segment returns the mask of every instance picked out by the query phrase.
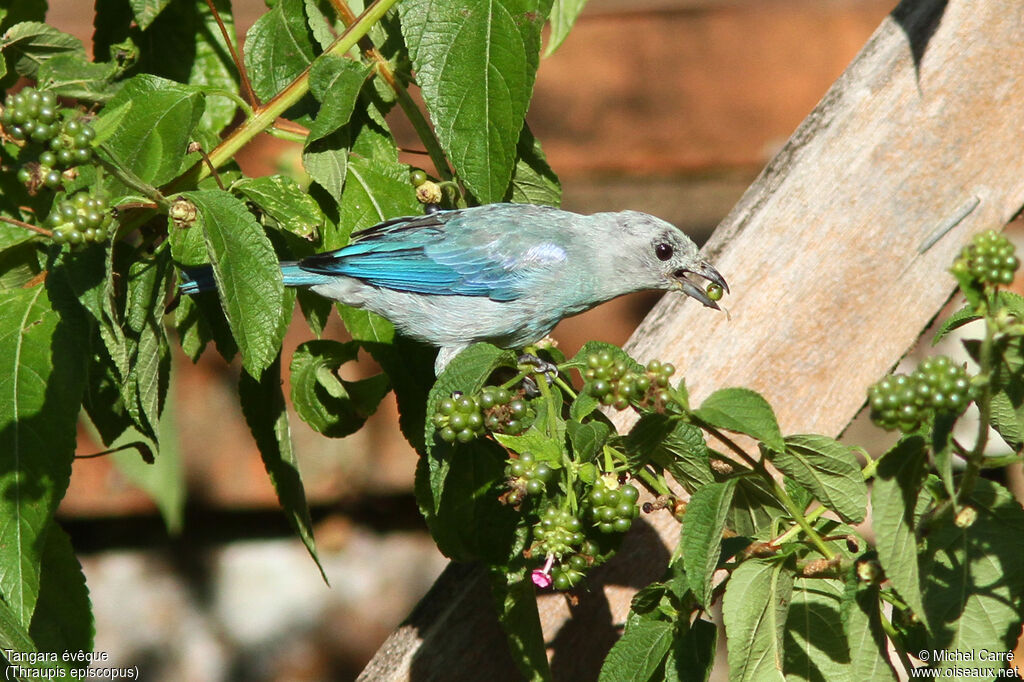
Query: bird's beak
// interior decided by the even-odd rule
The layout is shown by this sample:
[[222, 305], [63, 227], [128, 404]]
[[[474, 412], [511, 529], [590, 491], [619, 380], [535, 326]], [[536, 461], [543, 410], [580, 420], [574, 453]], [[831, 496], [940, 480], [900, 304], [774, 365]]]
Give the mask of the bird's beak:
[[705, 306], [720, 310], [719, 305], [709, 297], [704, 288], [686, 277], [687, 274], [695, 275], [711, 282], [721, 287], [725, 292], [729, 294], [729, 287], [726, 281], [716, 269], [709, 264], [703, 261], [694, 269], [684, 269], [676, 272], [678, 287], [685, 294], [699, 301]]

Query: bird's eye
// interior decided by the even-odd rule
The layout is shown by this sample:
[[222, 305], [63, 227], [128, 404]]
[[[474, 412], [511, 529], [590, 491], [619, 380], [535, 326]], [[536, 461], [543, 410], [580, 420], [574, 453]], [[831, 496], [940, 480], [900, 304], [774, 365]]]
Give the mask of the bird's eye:
[[655, 246], [655, 253], [659, 260], [665, 261], [670, 259], [673, 255], [673, 248], [668, 244], [664, 243], [660, 243]]

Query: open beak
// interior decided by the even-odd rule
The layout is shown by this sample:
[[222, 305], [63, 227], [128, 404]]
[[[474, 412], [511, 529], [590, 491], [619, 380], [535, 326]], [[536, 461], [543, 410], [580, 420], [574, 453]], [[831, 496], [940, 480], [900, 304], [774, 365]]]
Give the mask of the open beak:
[[716, 309], [720, 309], [719, 305], [707, 295], [705, 288], [687, 278], [686, 275], [691, 274], [709, 281], [721, 287], [725, 292], [729, 294], [729, 286], [719, 272], [713, 267], [705, 262], [701, 262], [698, 267], [691, 269], [684, 269], [676, 271], [675, 275], [680, 289], [687, 295], [701, 302], [704, 306]]

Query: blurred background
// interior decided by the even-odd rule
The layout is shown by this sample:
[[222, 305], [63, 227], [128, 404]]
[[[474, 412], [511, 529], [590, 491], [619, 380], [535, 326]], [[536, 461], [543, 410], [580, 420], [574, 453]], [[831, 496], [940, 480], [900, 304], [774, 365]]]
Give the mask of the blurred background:
[[[178, 352], [165, 431], [166, 455], [157, 467], [141, 467], [130, 452], [118, 457], [78, 460], [59, 516], [82, 560], [96, 615], [96, 650], [108, 652], [111, 666], [138, 666], [145, 680], [352, 680], [379, 645], [424, 594], [445, 564], [426, 532], [411, 494], [416, 455], [398, 434], [394, 402], [386, 403], [361, 432], [344, 440], [324, 439], [293, 417], [291, 427], [316, 526], [320, 554], [331, 586], [327, 587], [281, 513], [254, 444], [237, 406], [237, 368], [210, 351], [195, 366]], [[564, 187], [563, 208], [581, 212], [633, 209], [651, 213], [675, 223], [701, 243], [846, 66], [895, 3], [888, 0], [591, 0], [564, 45], [541, 64], [528, 121]], [[568, 355], [591, 338], [622, 344], [657, 297], [643, 295], [619, 299], [560, 325], [554, 335]], [[266, 136], [238, 157], [247, 174], [262, 175], [298, 165], [299, 148]], [[50, 0], [49, 23], [90, 43], [92, 7], [80, 0]], [[265, 8], [260, 0], [234, 2], [239, 38]], [[172, 515], [173, 534], [140, 484], [156, 487], [167, 510], [184, 497], [184, 514]], [[285, 340], [285, 354], [312, 335], [299, 317]], [[391, 119], [403, 146], [418, 146], [399, 114]], [[79, 452], [101, 449], [83, 430]], [[343, 339], [344, 330], [335, 318], [326, 335]]]

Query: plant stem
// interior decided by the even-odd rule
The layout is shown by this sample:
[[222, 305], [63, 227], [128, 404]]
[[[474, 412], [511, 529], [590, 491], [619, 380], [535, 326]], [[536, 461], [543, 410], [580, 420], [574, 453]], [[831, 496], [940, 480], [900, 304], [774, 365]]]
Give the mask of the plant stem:
[[[962, 505], [971, 494], [981, 469], [988, 437], [989, 424], [991, 412], [992, 387], [994, 368], [993, 350], [994, 338], [993, 320], [986, 314], [985, 321], [985, 334], [982, 340], [979, 358], [980, 373], [984, 378], [981, 388], [981, 395], [975, 400], [979, 410], [978, 431], [976, 441], [966, 460], [966, 467], [955, 500]], [[992, 307], [990, 302], [989, 313]]]
[[832, 549], [828, 547], [808, 521], [803, 512], [784, 489], [761, 462], [753, 458], [728, 437], [713, 426], [692, 415], [690, 416], [698, 425], [723, 443], [762, 476], [763, 479], [771, 485], [776, 496], [821, 554], [828, 559], [832, 559], [835, 555]]
[[41, 227], [36, 226], [26, 222], [21, 221], [17, 219], [4, 216], [0, 216], [0, 222], [3, 222], [38, 233], [49, 238], [53, 236], [52, 231]]
[[[254, 115], [229, 134], [209, 155], [210, 161], [214, 167], [219, 167], [228, 161], [257, 134], [270, 127], [279, 116], [296, 103], [309, 91], [309, 66], [299, 76], [265, 104], [255, 109]], [[375, 0], [337, 40], [325, 50], [323, 54], [343, 55], [355, 45], [359, 39], [366, 35], [370, 28], [390, 10], [397, 0]], [[209, 174], [208, 167], [200, 161], [171, 185], [177, 187], [188, 182], [197, 182]]]
[[[424, 146], [441, 180], [451, 180], [453, 176], [444, 153], [436, 136], [425, 117], [402, 83], [395, 75], [388, 62], [373, 44], [368, 35], [358, 41], [363, 54], [374, 62], [377, 73], [388, 85], [396, 95], [396, 99]], [[332, 3], [346, 27], [351, 26], [357, 19], [344, 0], [332, 0]]]

